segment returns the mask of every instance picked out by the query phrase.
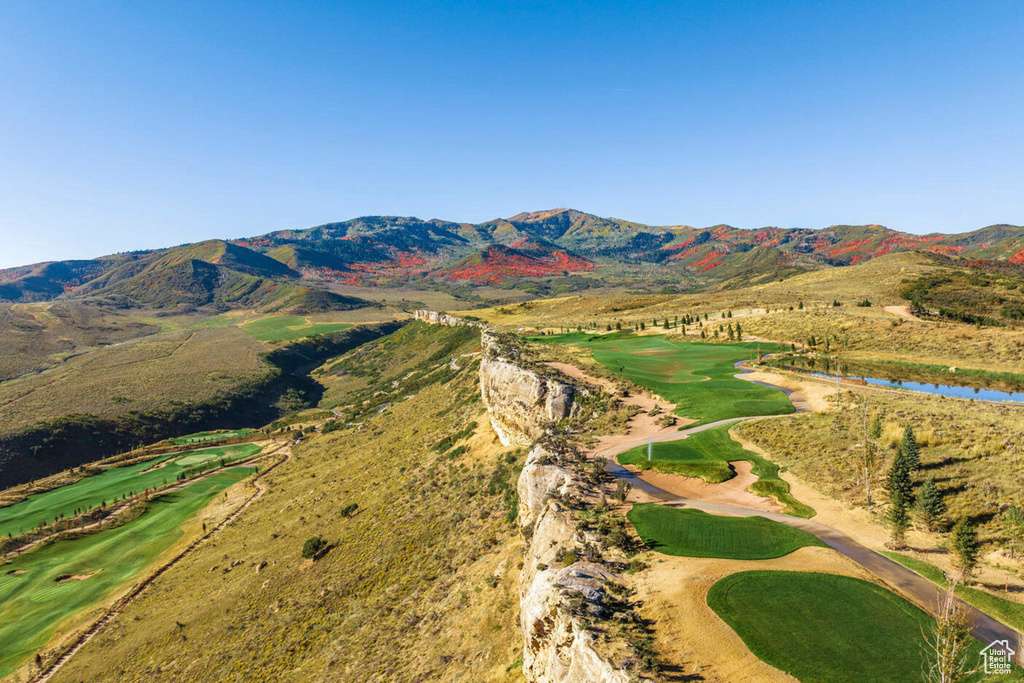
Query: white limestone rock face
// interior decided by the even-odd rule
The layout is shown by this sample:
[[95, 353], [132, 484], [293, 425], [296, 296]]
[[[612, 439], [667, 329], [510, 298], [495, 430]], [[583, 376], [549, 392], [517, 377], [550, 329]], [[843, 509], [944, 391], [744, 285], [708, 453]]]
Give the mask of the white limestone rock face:
[[484, 356], [480, 368], [481, 394], [494, 428], [504, 446], [528, 446], [540, 438], [552, 423], [571, 416], [577, 408], [574, 400], [575, 392], [573, 385], [519, 366], [503, 357], [492, 336], [485, 331], [482, 336]]

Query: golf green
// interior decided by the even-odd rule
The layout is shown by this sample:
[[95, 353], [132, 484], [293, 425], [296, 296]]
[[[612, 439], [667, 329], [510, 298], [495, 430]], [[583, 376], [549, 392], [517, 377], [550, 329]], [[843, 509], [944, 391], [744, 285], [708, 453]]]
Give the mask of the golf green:
[[[133, 580], [180, 536], [182, 523], [206, 505], [217, 493], [250, 474], [252, 468], [231, 468], [179, 490], [154, 498], [140, 517], [119, 527], [101, 531], [77, 539], [57, 542], [31, 551], [0, 566], [0, 677], [6, 676], [45, 645], [65, 620], [94, 606], [110, 596], [116, 589]], [[77, 580], [57, 581], [62, 577], [88, 577]]]
[[346, 323], [314, 323], [301, 316], [276, 316], [242, 324], [242, 329], [258, 340], [270, 343], [284, 341], [292, 341], [319, 334], [344, 330], [354, 325]]
[[720, 483], [736, 476], [729, 466], [730, 461], [749, 461], [752, 465], [752, 471], [759, 479], [748, 488], [756, 495], [776, 498], [784, 507], [784, 513], [806, 518], [812, 517], [816, 511], [792, 497], [788, 483], [780, 478], [778, 466], [753, 452], [746, 450], [729, 436], [731, 425], [727, 424], [695, 433], [682, 440], [651, 444], [648, 461], [648, 446], [641, 446], [621, 454], [616, 458], [620, 464], [631, 464], [642, 470], [649, 469], [691, 477], [698, 477], [710, 483]]
[[59, 515], [73, 516], [76, 510], [88, 510], [105, 502], [109, 504], [126, 495], [174, 482], [180, 473], [213, 462], [218, 464], [222, 458], [228, 463], [251, 457], [261, 450], [260, 446], [248, 443], [188, 451], [125, 467], [107, 469], [101, 473], [62, 487], [31, 496], [11, 506], [0, 508], [0, 535], [24, 533], [44, 523], [51, 523]]
[[[727, 576], [714, 584], [708, 592], [707, 603], [739, 636], [755, 655], [769, 664], [794, 676], [803, 683], [887, 683], [922, 680], [927, 635], [934, 630], [934, 620], [906, 600], [874, 584], [855, 578], [822, 573], [777, 571], [748, 571]], [[972, 640], [968, 664], [978, 666], [981, 643]], [[1007, 676], [1005, 680], [1019, 680], [1019, 676]]]
[[733, 517], [708, 514], [700, 510], [674, 508], [656, 504], [636, 504], [628, 512], [627, 517], [647, 546], [658, 552], [676, 556], [755, 560], [780, 557], [806, 546], [822, 546], [825, 545], [810, 533], [761, 517]]
[[785, 392], [736, 378], [736, 363], [756, 356], [758, 350], [772, 352], [782, 349], [781, 345], [765, 343], [705, 343], [672, 339], [663, 335], [642, 336], [622, 333], [599, 335], [572, 333], [572, 334], [531, 337], [532, 341], [576, 345], [591, 350], [594, 359], [605, 367], [656, 393], [677, 406], [675, 413], [697, 420], [697, 425], [729, 418], [793, 413], [794, 409]]

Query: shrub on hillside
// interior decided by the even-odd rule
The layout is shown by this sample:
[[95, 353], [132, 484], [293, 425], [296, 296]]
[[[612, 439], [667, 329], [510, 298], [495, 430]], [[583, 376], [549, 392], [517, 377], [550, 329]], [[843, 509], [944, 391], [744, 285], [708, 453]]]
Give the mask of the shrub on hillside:
[[314, 559], [323, 551], [326, 546], [326, 542], [319, 536], [313, 536], [306, 540], [303, 545], [301, 553], [302, 558], [307, 559]]

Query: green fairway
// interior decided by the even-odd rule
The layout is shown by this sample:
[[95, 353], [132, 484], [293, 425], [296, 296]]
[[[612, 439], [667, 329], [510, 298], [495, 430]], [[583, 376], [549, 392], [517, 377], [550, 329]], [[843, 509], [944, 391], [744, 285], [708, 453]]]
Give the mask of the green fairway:
[[581, 346], [591, 351], [595, 360], [611, 371], [621, 374], [634, 382], [651, 390], [677, 406], [675, 413], [697, 420], [697, 425], [728, 418], [793, 413], [794, 409], [784, 391], [735, 378], [735, 363], [755, 357], [758, 349], [764, 352], [773, 352], [785, 348], [777, 344], [751, 342], [722, 344], [703, 343], [671, 339], [663, 335], [643, 336], [626, 334], [592, 335], [583, 333], [530, 337], [533, 341]]
[[621, 454], [616, 458], [620, 464], [630, 464], [642, 469], [650, 469], [704, 479], [710, 483], [720, 483], [733, 477], [735, 473], [727, 464], [731, 461], [749, 461], [752, 465], [752, 471], [759, 479], [748, 488], [756, 495], [776, 498], [784, 507], [784, 513], [806, 518], [812, 517], [816, 511], [792, 497], [788, 484], [778, 476], [778, 466], [754, 453], [745, 449], [728, 435], [731, 425], [724, 425], [695, 433], [683, 440], [651, 444], [651, 461], [648, 461], [648, 446], [642, 446]]
[[[748, 571], [727, 576], [711, 586], [706, 602], [742, 639], [751, 651], [763, 661], [794, 676], [803, 683], [887, 683], [922, 680], [925, 639], [934, 629], [934, 620], [904, 599], [874, 584], [855, 578], [819, 573], [779, 571]], [[980, 658], [981, 642], [971, 640], [970, 665], [976, 666]], [[1020, 681], [1019, 672], [999, 680]]]
[[[959, 584], [956, 589], [956, 595], [965, 602], [979, 609], [1020, 632], [1024, 632], [1024, 604], [1005, 599], [982, 590]], [[882, 554], [905, 567], [944, 588], [948, 587], [948, 582], [939, 568], [922, 560], [895, 552], [882, 551]]]
[[[190, 517], [203, 507], [220, 491], [249, 475], [253, 468], [231, 468], [179, 490], [153, 499], [142, 516], [122, 526], [88, 535], [77, 539], [59, 542], [31, 551], [0, 566], [0, 678], [7, 675], [44, 646], [64, 620], [99, 603], [121, 586], [133, 580], [181, 535], [180, 526]], [[58, 583], [58, 576], [85, 576], [89, 578]]]
[[161, 457], [155, 460], [119, 468], [110, 468], [101, 473], [62, 487], [31, 496], [20, 502], [0, 509], [0, 535], [19, 534], [38, 526], [42, 522], [51, 523], [58, 515], [73, 516], [76, 510], [88, 510], [104, 502], [111, 503], [125, 495], [174, 482], [180, 473], [210, 463], [218, 464], [222, 458], [229, 463], [258, 454], [262, 447], [252, 444], [238, 444], [190, 451]]
[[175, 438], [168, 440], [175, 445], [194, 445], [212, 443], [228, 439], [243, 437], [252, 434], [254, 430], [249, 428], [235, 430], [208, 432], [202, 432]]
[[243, 330], [258, 340], [265, 342], [293, 341], [318, 334], [339, 331], [354, 326], [348, 323], [314, 323], [302, 316], [276, 316], [246, 323], [241, 326]]
[[804, 546], [825, 546], [822, 542], [809, 533], [762, 517], [733, 517], [713, 515], [694, 509], [679, 509], [656, 504], [636, 504], [626, 515], [647, 546], [653, 550], [670, 555], [692, 557], [708, 557], [732, 559], [766, 559], [780, 557]]

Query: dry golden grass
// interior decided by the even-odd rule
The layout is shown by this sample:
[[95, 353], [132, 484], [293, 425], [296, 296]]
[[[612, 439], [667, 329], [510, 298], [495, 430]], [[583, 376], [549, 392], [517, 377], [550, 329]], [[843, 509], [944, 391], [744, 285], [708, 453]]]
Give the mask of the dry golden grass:
[[[58, 681], [229, 681], [314, 680], [365, 681], [521, 681], [517, 583], [521, 545], [518, 530], [508, 519], [508, 493], [524, 454], [497, 446], [492, 435], [482, 432], [464, 442], [470, 449], [454, 457], [435, 451], [432, 446], [480, 416], [482, 407], [476, 394], [476, 365], [467, 366], [452, 379], [425, 387], [364, 422], [363, 427], [314, 437], [296, 448], [295, 458], [268, 475], [269, 492], [216, 540], [166, 575], [81, 652], [54, 679]], [[299, 557], [304, 539], [321, 535], [332, 548], [316, 562]], [[339, 511], [352, 502], [360, 507], [347, 519]]]
[[60, 366], [40, 374], [0, 384], [0, 430], [12, 431], [46, 420], [73, 413], [90, 413], [106, 417], [154, 409], [174, 401], [198, 403], [229, 392], [242, 384], [266, 378], [273, 370], [260, 357], [263, 346], [241, 330], [231, 327], [164, 333], [101, 349], [69, 360]]

